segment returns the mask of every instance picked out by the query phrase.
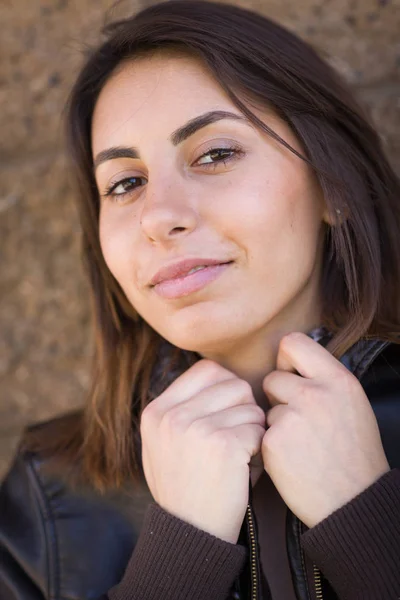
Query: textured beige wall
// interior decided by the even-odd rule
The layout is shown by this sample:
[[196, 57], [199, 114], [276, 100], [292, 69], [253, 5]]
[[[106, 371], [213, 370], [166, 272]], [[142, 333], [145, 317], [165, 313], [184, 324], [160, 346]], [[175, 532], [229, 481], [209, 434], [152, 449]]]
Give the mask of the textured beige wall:
[[[66, 174], [61, 139], [61, 111], [72, 80], [80, 63], [82, 47], [95, 40], [106, 11], [113, 3], [107, 0], [1, 0], [0, 5], [0, 242], [1, 264], [0, 291], [0, 478], [8, 464], [21, 429], [26, 423], [50, 417], [82, 402], [88, 379], [89, 342], [87, 292], [79, 261], [79, 227]], [[298, 33], [322, 51], [351, 84], [367, 106], [386, 143], [387, 151], [396, 168], [400, 168], [400, 0], [243, 0], [237, 4], [258, 10], [279, 21]], [[152, 2], [131, 2], [132, 8], [140, 8]]]

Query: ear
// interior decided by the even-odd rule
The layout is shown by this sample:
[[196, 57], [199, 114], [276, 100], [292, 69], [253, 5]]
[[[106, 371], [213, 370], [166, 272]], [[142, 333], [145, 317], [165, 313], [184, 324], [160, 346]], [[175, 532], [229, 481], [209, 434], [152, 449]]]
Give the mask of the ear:
[[347, 219], [349, 215], [349, 210], [347, 206], [342, 207], [334, 207], [330, 209], [327, 206], [324, 210], [322, 220], [330, 226], [335, 227], [333, 226], [338, 226], [344, 223]]

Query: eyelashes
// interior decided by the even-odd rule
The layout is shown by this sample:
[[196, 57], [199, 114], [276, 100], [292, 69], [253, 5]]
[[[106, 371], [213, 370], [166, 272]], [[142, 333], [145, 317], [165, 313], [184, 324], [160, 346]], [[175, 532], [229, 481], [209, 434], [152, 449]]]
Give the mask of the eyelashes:
[[142, 180], [146, 179], [143, 177], [129, 176], [131, 177], [124, 178], [110, 185], [106, 190], [104, 194], [105, 197], [122, 197], [131, 192], [137, 187], [125, 189], [121, 192], [116, 192], [117, 188], [121, 186], [123, 187], [126, 185], [132, 185], [132, 181]]
[[[244, 152], [242, 148], [238, 146], [232, 146], [230, 147], [214, 147], [210, 148], [197, 159], [194, 164], [207, 157], [211, 158], [210, 162], [201, 163], [200, 166], [206, 169], [215, 169], [222, 164], [225, 166], [232, 161], [236, 160], [240, 156], [244, 155]], [[110, 198], [115, 201], [124, 198], [128, 195], [132, 194], [139, 186], [135, 185], [135, 182], [142, 180], [146, 181], [146, 177], [136, 176], [128, 176], [110, 184], [110, 185], [103, 194], [104, 197]], [[213, 156], [217, 156], [217, 160], [214, 160]], [[118, 187], [122, 189], [122, 191], [118, 191]]]

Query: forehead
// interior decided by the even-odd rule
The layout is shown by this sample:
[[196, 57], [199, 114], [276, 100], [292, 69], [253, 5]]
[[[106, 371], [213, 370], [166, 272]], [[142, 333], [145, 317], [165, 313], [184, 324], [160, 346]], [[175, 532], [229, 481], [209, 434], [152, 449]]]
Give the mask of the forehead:
[[92, 123], [92, 141], [94, 153], [106, 146], [124, 143], [125, 138], [135, 131], [135, 144], [140, 145], [144, 135], [157, 131], [158, 135], [167, 137], [176, 127], [201, 113], [211, 110], [236, 108], [203, 63], [195, 57], [174, 55], [156, 55], [124, 62], [106, 83], [100, 94], [95, 107]]

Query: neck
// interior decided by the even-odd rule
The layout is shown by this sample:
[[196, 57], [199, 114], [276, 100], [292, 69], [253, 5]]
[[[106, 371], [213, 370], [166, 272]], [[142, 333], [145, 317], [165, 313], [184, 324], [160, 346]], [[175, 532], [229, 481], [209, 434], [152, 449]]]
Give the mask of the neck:
[[218, 352], [202, 353], [203, 358], [208, 358], [217, 362], [251, 385], [255, 400], [264, 410], [268, 410], [268, 402], [262, 387], [263, 379], [271, 372], [276, 369], [276, 363], [280, 340], [287, 334], [294, 331], [307, 333], [321, 325], [321, 311], [314, 305], [311, 310], [301, 311], [296, 315], [292, 314], [290, 319], [281, 314], [281, 319], [269, 323], [267, 327], [259, 331], [249, 333], [246, 338], [235, 344], [230, 344], [226, 351]]

